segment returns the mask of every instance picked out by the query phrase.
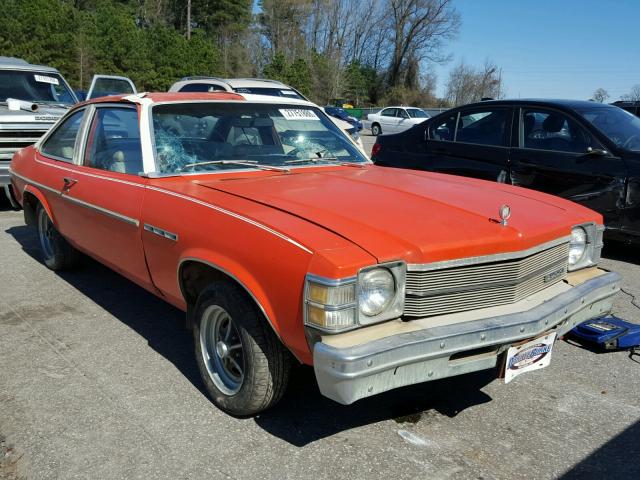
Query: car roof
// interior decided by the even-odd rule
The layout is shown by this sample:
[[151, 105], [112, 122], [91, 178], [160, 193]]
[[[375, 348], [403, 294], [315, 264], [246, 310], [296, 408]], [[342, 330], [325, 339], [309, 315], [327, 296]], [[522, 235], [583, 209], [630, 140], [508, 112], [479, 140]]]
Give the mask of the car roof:
[[102, 103], [116, 103], [120, 102], [125, 103], [140, 103], [146, 99], [153, 103], [176, 102], [211, 101], [244, 101], [245, 99], [242, 95], [231, 92], [143, 92], [136, 94], [125, 94], [100, 97], [86, 101], [81, 103], [81, 105]]
[[292, 89], [291, 87], [279, 81], [269, 79], [247, 78], [224, 78], [216, 77], [197, 76], [193, 77], [184, 77], [178, 83], [182, 85], [197, 83], [209, 83], [213, 84], [220, 83], [225, 83], [232, 88], [273, 88]]
[[409, 109], [413, 109], [422, 110], [422, 108], [418, 107], [411, 106], [407, 106], [397, 105], [395, 106], [391, 105], [393, 106], [384, 107], [380, 110], [383, 110], [389, 108], [396, 108]]
[[27, 71], [33, 71], [55, 73], [60, 73], [57, 69], [47, 66], [30, 64], [26, 61], [20, 58], [12, 57], [0, 56], [0, 69], [7, 69]]
[[257, 103], [268, 103], [300, 105], [317, 107], [314, 103], [302, 99], [264, 95], [250, 94], [241, 94], [233, 92], [219, 92], [147, 92], [136, 94], [130, 94], [116, 95], [96, 98], [82, 103], [86, 104], [122, 102], [132, 102], [137, 103], [147, 99], [154, 103], [177, 102], [210, 101], [247, 101]]
[[542, 99], [529, 98], [525, 99], [515, 99], [489, 100], [477, 102], [460, 106], [457, 108], [476, 107], [483, 107], [489, 105], [501, 105], [505, 106], [518, 105], [545, 106], [550, 107], [559, 107], [567, 109], [574, 109], [600, 107], [605, 108], [610, 106], [610, 105], [593, 101], [565, 99]]
[[300, 105], [318, 107], [317, 105], [312, 102], [303, 99], [293, 98], [278, 96], [269, 95], [249, 94], [239, 93], [243, 97], [248, 101], [260, 103], [268, 103], [285, 104]]

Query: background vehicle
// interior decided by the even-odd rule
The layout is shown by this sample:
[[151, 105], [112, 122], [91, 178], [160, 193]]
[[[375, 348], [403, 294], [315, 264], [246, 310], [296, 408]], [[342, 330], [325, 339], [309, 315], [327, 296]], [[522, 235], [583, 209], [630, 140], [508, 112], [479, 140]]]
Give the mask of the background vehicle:
[[358, 130], [356, 131], [361, 131], [363, 129], [363, 125], [361, 121], [354, 117], [348, 114], [348, 112], [342, 108], [338, 107], [331, 106], [327, 106], [323, 108], [326, 113], [331, 116], [347, 122], [354, 126]]
[[386, 107], [377, 113], [368, 114], [366, 123], [374, 136], [382, 134], [395, 133], [401, 132], [430, 118], [428, 114], [421, 109], [412, 107]]
[[36, 226], [44, 263], [53, 271], [73, 266], [81, 250], [184, 311], [193, 331], [196, 359], [206, 390], [219, 408], [237, 415], [256, 414], [277, 402], [285, 390], [292, 360], [313, 365], [321, 393], [343, 404], [399, 387], [504, 365], [511, 371], [508, 348], [527, 339], [545, 343], [545, 357], [556, 339], [581, 321], [608, 313], [621, 280], [618, 274], [599, 269], [602, 230], [601, 215], [578, 205], [537, 192], [471, 180], [375, 167], [316, 105], [302, 100], [267, 97], [223, 93], [148, 94], [95, 100], [72, 109], [41, 141], [14, 154], [10, 174], [27, 223]]
[[[221, 91], [234, 92], [242, 94], [248, 94], [298, 99], [309, 101], [304, 95], [295, 89], [279, 81], [267, 79], [242, 78], [226, 79], [214, 77], [185, 77], [171, 86], [168, 92], [179, 92], [183, 93], [194, 92], [212, 92]], [[359, 129], [350, 122], [332, 116], [337, 126], [347, 132], [364, 154], [364, 147], [359, 134]]]
[[81, 101], [89, 100], [105, 96], [124, 94], [134, 94], [138, 91], [133, 83], [128, 77], [108, 75], [94, 75], [88, 91], [76, 91], [76, 94]]
[[380, 137], [372, 150], [372, 158], [377, 165], [434, 171], [491, 180], [535, 189], [575, 201], [604, 214], [608, 236], [640, 241], [640, 119], [617, 107], [588, 101], [536, 100], [502, 100], [477, 103], [450, 110], [398, 135]]
[[77, 100], [74, 93], [56, 68], [38, 65], [32, 65], [21, 59], [9, 57], [0, 57], [0, 185], [15, 208], [17, 205], [11, 195], [8, 168], [14, 152], [37, 141]]
[[614, 105], [627, 111], [637, 116], [640, 116], [640, 101], [624, 101], [616, 101], [611, 104]]
[[234, 92], [244, 94], [250, 94], [276, 96], [299, 99], [306, 99], [302, 94], [293, 88], [279, 81], [266, 79], [240, 78], [225, 79], [216, 77], [209, 77], [195, 76], [193, 77], [186, 77], [175, 83], [170, 87], [169, 92], [210, 92], [223, 91]]

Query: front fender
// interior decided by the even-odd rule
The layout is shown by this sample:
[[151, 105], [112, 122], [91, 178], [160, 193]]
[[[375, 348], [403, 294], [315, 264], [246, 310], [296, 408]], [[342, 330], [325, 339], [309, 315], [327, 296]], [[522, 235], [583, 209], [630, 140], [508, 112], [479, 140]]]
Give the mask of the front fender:
[[[303, 363], [311, 363], [311, 354], [302, 328], [301, 311], [294, 316], [300, 318], [288, 318], [292, 315], [282, 315], [283, 310], [291, 311], [291, 305], [280, 309], [276, 309], [267, 291], [268, 289], [259, 278], [245, 267], [232, 259], [213, 251], [199, 248], [187, 249], [180, 258], [177, 271], [177, 279], [182, 295], [186, 299], [185, 293], [182, 289], [181, 280], [182, 269], [186, 262], [198, 262], [206, 265], [224, 274], [238, 283], [254, 301], [264, 315], [275, 334], [290, 351]], [[294, 295], [296, 304], [295, 310], [299, 310], [301, 295]], [[300, 289], [302, 293], [303, 278], [301, 278]], [[274, 282], [279, 281], [273, 277]]]

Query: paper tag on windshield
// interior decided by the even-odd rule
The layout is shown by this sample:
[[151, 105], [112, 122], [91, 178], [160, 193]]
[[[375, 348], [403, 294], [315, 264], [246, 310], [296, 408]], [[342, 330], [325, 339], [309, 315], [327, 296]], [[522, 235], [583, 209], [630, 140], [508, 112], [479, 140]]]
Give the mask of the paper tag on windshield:
[[307, 109], [278, 109], [284, 118], [288, 120], [319, 120], [319, 118], [314, 111]]
[[34, 75], [35, 80], [42, 83], [46, 83], [54, 85], [59, 85], [59, 81], [57, 78], [40, 75]]

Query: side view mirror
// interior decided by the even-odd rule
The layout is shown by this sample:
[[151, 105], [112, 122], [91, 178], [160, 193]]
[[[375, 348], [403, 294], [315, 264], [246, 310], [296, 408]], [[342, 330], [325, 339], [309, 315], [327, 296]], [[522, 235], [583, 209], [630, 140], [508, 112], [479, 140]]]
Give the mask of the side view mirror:
[[608, 154], [607, 150], [596, 148], [588, 147], [587, 149], [587, 153], [588, 155], [599, 156], [607, 156]]

